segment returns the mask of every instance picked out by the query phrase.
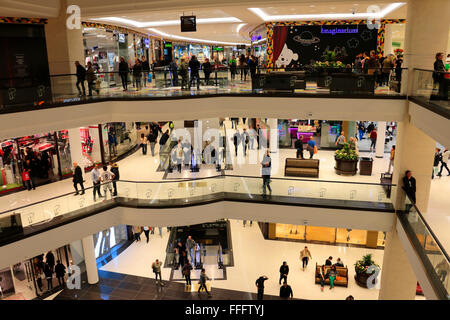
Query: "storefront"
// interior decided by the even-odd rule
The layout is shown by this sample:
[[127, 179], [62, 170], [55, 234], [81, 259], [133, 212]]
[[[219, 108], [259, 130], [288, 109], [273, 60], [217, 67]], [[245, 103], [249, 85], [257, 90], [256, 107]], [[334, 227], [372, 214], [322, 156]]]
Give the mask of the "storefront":
[[104, 154], [103, 155], [103, 162], [116, 161], [120, 157], [137, 147], [137, 133], [136, 124], [133, 122], [116, 122], [112, 123], [107, 123], [101, 125]]
[[181, 59], [189, 59], [189, 48], [187, 44], [174, 44], [174, 48], [173, 52], [175, 61], [177, 61], [177, 63], [180, 63]]
[[[67, 245], [51, 251], [42, 254], [30, 259], [18, 263], [10, 267], [0, 271], [0, 295], [1, 299], [18, 300], [30, 300], [39, 297], [45, 297], [52, 293], [50, 289], [44, 273], [45, 264], [53, 262], [53, 271], [55, 264], [59, 259], [66, 269], [66, 279], [68, 266], [72, 264], [72, 256], [70, 246]], [[52, 285], [53, 289], [58, 287], [58, 281], [53, 273]]]
[[339, 228], [333, 228], [312, 226], [271, 223], [259, 223], [264, 235], [267, 239], [296, 241], [310, 243], [337, 245], [344, 244], [349, 246], [375, 248], [385, 248], [386, 233], [379, 231], [373, 231]]
[[191, 58], [194, 54], [195, 55], [200, 63], [202, 63], [204, 62], [206, 58], [211, 59], [211, 48], [210, 46], [194, 44], [189, 44], [189, 54]]
[[23, 187], [22, 177], [22, 173], [25, 168], [31, 170], [32, 174], [32, 178], [36, 186], [57, 181], [66, 176], [71, 174], [71, 167], [70, 152], [68, 146], [68, 142], [67, 129], [62, 131], [8, 139], [1, 142], [0, 153], [0, 169], [1, 171], [0, 180], [2, 187], [1, 192], [11, 191]]

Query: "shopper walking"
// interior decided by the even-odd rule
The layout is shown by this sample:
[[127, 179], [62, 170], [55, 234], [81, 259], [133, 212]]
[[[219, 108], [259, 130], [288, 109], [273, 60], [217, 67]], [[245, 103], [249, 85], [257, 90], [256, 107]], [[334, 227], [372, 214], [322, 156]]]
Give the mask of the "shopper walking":
[[81, 195], [85, 194], [83, 182], [83, 177], [82, 170], [80, 166], [78, 166], [77, 162], [74, 162], [73, 165], [74, 168], [73, 183], [76, 193], [74, 194], [77, 195], [79, 194], [77, 185], [79, 184], [81, 188]]
[[445, 167], [447, 171], [449, 176], [450, 176], [450, 171], [448, 167], [448, 162], [450, 153], [448, 149], [446, 147], [444, 151], [442, 154], [441, 165], [440, 170], [438, 174], [439, 177], [443, 176], [442, 175], [443, 168]]
[[339, 151], [340, 150], [344, 147], [344, 145], [346, 142], [346, 137], [344, 136], [344, 132], [342, 131], [341, 130], [340, 134], [336, 140], [335, 146], [336, 145]]
[[134, 236], [136, 242], [141, 241], [140, 235], [141, 231], [141, 227], [139, 226], [132, 226], [132, 229]]
[[247, 133], [246, 128], [244, 128], [243, 131], [241, 138], [243, 149], [244, 156], [246, 156], [247, 147], [249, 143], [249, 139], [250, 140], [248, 132]]
[[264, 292], [264, 282], [269, 279], [268, 278], [267, 276], [263, 275], [264, 276], [260, 276], [256, 281], [255, 284], [257, 288], [257, 299], [259, 300], [263, 300]]
[[370, 137], [371, 143], [370, 148], [370, 152], [375, 152], [376, 148], [377, 134], [377, 130], [375, 127], [370, 133]]
[[179, 73], [182, 79], [181, 86], [181, 90], [183, 90], [188, 89], [189, 71], [189, 65], [186, 59], [182, 58], [181, 61], [179, 69]]
[[300, 259], [302, 262], [302, 270], [304, 271], [306, 268], [310, 259], [312, 259], [311, 253], [310, 252], [307, 246], [305, 246], [303, 250], [300, 253]]
[[158, 133], [157, 131], [151, 129], [149, 135], [147, 136], [147, 140], [149, 141], [152, 157], [156, 156], [155, 155], [155, 147], [157, 139]]
[[390, 160], [389, 162], [388, 173], [392, 172], [391, 171], [391, 167], [393, 168], [395, 156], [395, 146], [394, 144], [391, 148], [390, 155]]
[[[157, 283], [158, 283], [162, 286], [164, 284], [162, 280], [161, 273], [162, 262], [160, 262], [157, 258], [154, 263], [153, 261], [152, 268], [152, 269], [155, 274], [155, 279]], [[158, 275], [160, 280], [159, 282], [158, 281]]]
[[119, 168], [117, 163], [115, 163], [112, 161], [109, 162], [110, 166], [110, 170], [112, 174], [113, 172], [114, 177], [112, 181], [114, 192], [113, 191], [113, 196], [117, 196], [117, 182], [120, 178]]
[[100, 178], [100, 172], [99, 170], [100, 164], [96, 164], [94, 168], [91, 173], [91, 176], [93, 184], [93, 193], [94, 203], [96, 200], [96, 193], [97, 193], [99, 197], [103, 197], [100, 191], [100, 183], [101, 185]]
[[301, 135], [295, 142], [294, 147], [295, 145], [296, 153], [296, 158], [304, 159], [303, 154], [303, 136]]
[[242, 137], [238, 130], [237, 129], [233, 136], [233, 141], [235, 148], [235, 154], [237, 157], [238, 151], [238, 147], [241, 142]]
[[284, 261], [282, 265], [281, 265], [279, 270], [280, 274], [279, 284], [281, 285], [281, 281], [283, 278], [285, 282], [287, 282], [287, 278], [289, 271], [289, 266], [288, 266], [286, 261]]
[[139, 59], [135, 59], [135, 64], [133, 67], [133, 75], [136, 91], [140, 90], [142, 86], [141, 83], [142, 71], [142, 67], [141, 63]]
[[194, 262], [195, 248], [195, 241], [193, 240], [191, 235], [189, 235], [186, 241], [186, 247], [188, 251], [190, 258], [190, 262], [192, 263]]
[[148, 226], [144, 226], [143, 229], [146, 239], [146, 243], [150, 242], [149, 241], [149, 237], [150, 229]]
[[229, 60], [229, 64], [231, 80], [235, 80], [236, 75], [237, 71], [237, 64], [236, 59], [235, 57], [231, 57], [230, 62]]
[[272, 194], [272, 190], [270, 186], [271, 166], [271, 159], [269, 150], [267, 150], [265, 155], [261, 163], [262, 167], [263, 188], [263, 196], [266, 196], [266, 186], [269, 190], [270, 195]]
[[312, 159], [316, 151], [316, 144], [314, 140], [313, 136], [310, 136], [310, 139], [307, 144], [307, 149], [310, 154], [310, 159]]
[[200, 79], [199, 75], [200, 63], [197, 59], [195, 55], [194, 54], [189, 62], [189, 67], [191, 71], [190, 75], [189, 88], [190, 89], [192, 85], [192, 83], [196, 78], [197, 88], [199, 91], [200, 87]]
[[120, 57], [119, 69], [119, 73], [121, 80], [123, 88], [123, 91], [127, 91], [128, 81], [129, 68], [128, 64], [125, 60], [124, 57]]
[[140, 144], [142, 150], [142, 154], [145, 155], [146, 155], [147, 151], [147, 145], [148, 141], [147, 138], [144, 133], [141, 133]]
[[107, 190], [109, 190], [110, 194], [111, 194], [111, 198], [113, 197], [112, 184], [112, 182], [115, 176], [114, 175], [111, 171], [109, 171], [106, 165], [104, 166], [103, 167], [103, 171], [100, 176], [100, 180], [103, 184], [103, 190], [105, 197], [105, 201], [106, 199]]
[[95, 90], [98, 95], [99, 93], [99, 89], [95, 88], [96, 85], [95, 82], [97, 79], [96, 74], [95, 76], [95, 71], [93, 67], [91, 62], [88, 62], [87, 66], [86, 77], [87, 83], [88, 81], [89, 96], [92, 96], [92, 92], [93, 88]]
[[58, 283], [59, 285], [64, 287], [64, 282], [65, 284], [64, 278], [66, 271], [66, 267], [62, 264], [60, 260], [57, 260], [57, 263], [55, 267], [55, 274], [58, 280]]
[[[76, 86], [78, 90], [80, 97], [81, 95], [85, 96], [86, 94], [85, 86], [86, 74], [86, 69], [82, 66], [80, 65], [79, 61], [75, 61], [76, 71], [76, 75], [77, 79]], [[80, 83], [83, 90], [81, 93], [80, 85]]]
[[432, 179], [434, 179], [434, 176], [438, 174], [439, 172], [439, 165], [442, 161], [442, 156], [439, 148], [435, 148], [434, 162], [433, 165], [432, 175]]
[[146, 56], [142, 56], [141, 59], [141, 66], [143, 74], [143, 86], [146, 87], [146, 85], [148, 78], [150, 70], [150, 67], [148, 62], [145, 57]]
[[29, 192], [32, 188], [35, 189], [34, 184], [32, 186], [31, 177], [31, 173], [30, 175], [31, 169], [27, 169], [25, 168], [22, 173], [22, 178], [24, 185], [27, 189]]
[[191, 286], [191, 271], [193, 268], [191, 264], [192, 263], [186, 262], [184, 266], [183, 265], [182, 273], [185, 278], [186, 282], [186, 286]]
[[211, 279], [206, 275], [206, 272], [204, 268], [201, 269], [199, 284], [200, 284], [198, 291], [199, 294], [201, 290], [204, 289], [208, 295], [209, 296], [211, 296], [211, 293], [207, 290], [206, 281]]
[[169, 65], [169, 69], [171, 73], [171, 83], [173, 87], [178, 86], [178, 68], [176, 60], [172, 60]]
[[209, 85], [210, 77], [210, 75], [212, 71], [211, 63], [210, 63], [208, 58], [206, 58], [204, 63], [202, 64], [202, 68], [204, 73], [205, 79], [205, 85]]
[[169, 138], [170, 134], [169, 136], [169, 130], [167, 129], [162, 135], [159, 141], [160, 146], [159, 153], [161, 153], [161, 150], [164, 146]]
[[46, 278], [47, 282], [47, 290], [50, 291], [53, 289], [53, 285], [52, 280], [53, 282], [53, 269], [47, 264], [49, 263], [45, 263], [44, 270], [44, 274]]
[[246, 81], [247, 74], [247, 70], [248, 62], [247, 64], [248, 58], [247, 60], [244, 54], [241, 54], [240, 58], [239, 59], [239, 65], [241, 76], [241, 82], [242, 80]]
[[280, 298], [285, 299], [293, 298], [293, 293], [292, 289], [290, 285], [289, 286], [285, 280], [283, 284], [280, 288], [280, 295], [279, 293]]

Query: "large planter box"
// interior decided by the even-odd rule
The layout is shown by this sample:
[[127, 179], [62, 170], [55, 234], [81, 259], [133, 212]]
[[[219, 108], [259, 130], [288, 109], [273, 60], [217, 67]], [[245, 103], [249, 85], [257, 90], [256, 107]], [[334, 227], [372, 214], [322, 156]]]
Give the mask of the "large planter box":
[[[355, 278], [356, 283], [360, 286], [365, 288], [369, 288], [367, 286], [367, 282], [368, 278], [374, 273], [371, 274], [363, 273], [360, 274], [356, 273], [354, 278]], [[377, 284], [375, 282], [376, 278], [374, 278], [372, 282], [373, 285]]]
[[340, 175], [355, 175], [357, 172], [357, 166], [358, 160], [343, 160], [337, 159], [335, 158], [336, 163], [335, 168], [336, 173]]
[[364, 94], [373, 95], [375, 88], [375, 79], [373, 75], [360, 74], [356, 74], [349, 72], [345, 72], [341, 73], [336, 73], [332, 74], [332, 79], [330, 85], [330, 92], [336, 92], [350, 94], [358, 93], [359, 94]]

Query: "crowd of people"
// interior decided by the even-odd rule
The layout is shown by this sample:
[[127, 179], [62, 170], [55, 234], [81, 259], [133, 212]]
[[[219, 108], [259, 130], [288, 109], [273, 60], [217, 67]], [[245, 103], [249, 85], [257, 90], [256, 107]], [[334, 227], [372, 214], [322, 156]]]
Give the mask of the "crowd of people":
[[58, 283], [59, 287], [65, 287], [65, 280], [66, 268], [59, 259], [55, 261], [55, 257], [52, 251], [48, 251], [45, 255], [45, 262], [44, 259], [44, 253], [34, 258], [35, 278], [38, 289], [42, 292], [44, 291], [44, 280], [46, 280], [47, 292], [51, 292], [55, 288], [57, 288], [53, 286], [53, 280], [56, 276]]

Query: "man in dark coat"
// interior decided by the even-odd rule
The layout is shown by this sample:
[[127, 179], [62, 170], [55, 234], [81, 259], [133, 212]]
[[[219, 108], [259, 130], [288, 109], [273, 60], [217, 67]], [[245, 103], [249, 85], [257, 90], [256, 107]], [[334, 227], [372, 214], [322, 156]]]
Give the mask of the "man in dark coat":
[[[85, 90], [85, 85], [84, 83], [86, 79], [86, 69], [82, 66], [80, 65], [79, 61], [75, 61], [76, 68], [76, 72], [77, 80], [76, 84], [80, 97], [81, 95], [85, 96], [86, 95]], [[80, 83], [83, 90], [83, 92], [82, 94], [79, 84], [80, 86]]]
[[66, 271], [66, 267], [62, 264], [60, 260], [58, 260], [56, 265], [55, 268], [55, 274], [58, 280], [58, 282], [60, 286], [64, 286], [64, 278]]
[[76, 192], [75, 196], [79, 194], [77, 186], [79, 184], [81, 187], [81, 194], [82, 196], [85, 192], [84, 190], [83, 179], [82, 170], [79, 165], [75, 162], [73, 163], [74, 169], [73, 182]]
[[412, 173], [410, 170], [406, 170], [404, 178], [403, 176], [403, 189], [410, 199], [415, 205], [416, 202], [416, 181], [414, 177], [413, 178]]
[[200, 89], [200, 80], [199, 75], [200, 63], [197, 59], [195, 55], [194, 54], [189, 62], [189, 67], [191, 71], [190, 75], [189, 90], [191, 87], [192, 83], [195, 77], [197, 84], [197, 89]]

